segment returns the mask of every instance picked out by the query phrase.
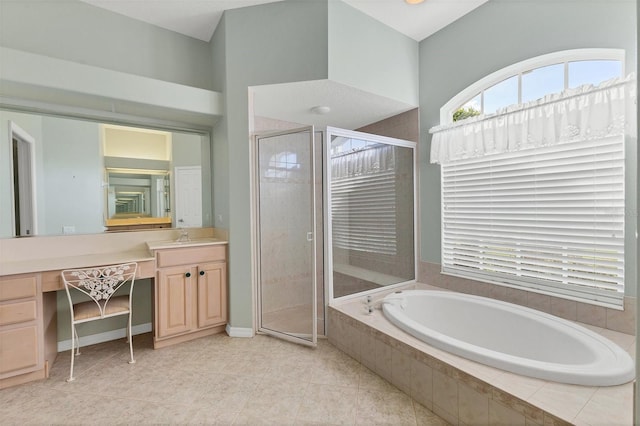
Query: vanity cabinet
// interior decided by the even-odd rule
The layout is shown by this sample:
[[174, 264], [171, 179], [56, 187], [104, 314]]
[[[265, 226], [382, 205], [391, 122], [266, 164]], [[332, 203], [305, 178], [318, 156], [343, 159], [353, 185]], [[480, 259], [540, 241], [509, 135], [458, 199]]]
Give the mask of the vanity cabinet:
[[0, 381], [0, 388], [27, 380], [20, 380], [21, 377], [30, 380], [36, 376], [44, 377], [44, 348], [42, 312], [42, 293], [40, 287], [40, 278], [39, 274], [21, 275], [0, 277]]
[[156, 348], [223, 331], [227, 321], [227, 284], [226, 245], [207, 245], [203, 246], [162, 249], [156, 251], [157, 275], [155, 302], [156, 313], [154, 343]]

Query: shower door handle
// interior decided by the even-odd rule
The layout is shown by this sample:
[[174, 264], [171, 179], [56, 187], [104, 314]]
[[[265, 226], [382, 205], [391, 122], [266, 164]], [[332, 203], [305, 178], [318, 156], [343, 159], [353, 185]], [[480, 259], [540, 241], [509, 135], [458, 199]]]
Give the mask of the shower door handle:
[[313, 240], [313, 232], [307, 232], [306, 236], [307, 240], [307, 241], [312, 242]]

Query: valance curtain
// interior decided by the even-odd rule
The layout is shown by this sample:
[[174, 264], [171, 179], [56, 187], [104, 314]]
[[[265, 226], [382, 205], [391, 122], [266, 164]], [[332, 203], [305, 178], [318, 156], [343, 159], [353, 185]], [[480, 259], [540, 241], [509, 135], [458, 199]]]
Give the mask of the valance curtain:
[[433, 127], [429, 132], [433, 134], [430, 162], [443, 164], [452, 161], [479, 157], [490, 154], [497, 154], [531, 148], [556, 145], [560, 143], [622, 135], [636, 135], [635, 103], [636, 99], [636, 79], [634, 72], [626, 77], [608, 80], [596, 86], [586, 85], [559, 93], [548, 95], [538, 100], [523, 104], [510, 106], [500, 110], [495, 114], [470, 118], [460, 122]]
[[388, 145], [374, 145], [361, 150], [336, 155], [332, 157], [331, 161], [332, 175], [334, 179], [348, 178], [361, 175], [368, 175], [388, 171], [393, 171], [395, 168], [395, 151], [394, 146]]

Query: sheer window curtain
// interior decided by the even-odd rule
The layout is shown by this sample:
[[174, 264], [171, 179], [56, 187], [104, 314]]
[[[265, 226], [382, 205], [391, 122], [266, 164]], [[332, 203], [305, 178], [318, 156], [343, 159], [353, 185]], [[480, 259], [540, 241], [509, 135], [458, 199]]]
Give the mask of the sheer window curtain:
[[548, 95], [538, 100], [505, 108], [492, 115], [473, 117], [460, 122], [433, 127], [429, 132], [433, 134], [430, 162], [444, 164], [450, 161], [544, 146], [567, 142], [627, 134], [636, 136], [635, 104], [636, 98], [636, 78], [633, 72], [627, 76], [606, 81], [597, 86], [587, 85], [555, 94]]

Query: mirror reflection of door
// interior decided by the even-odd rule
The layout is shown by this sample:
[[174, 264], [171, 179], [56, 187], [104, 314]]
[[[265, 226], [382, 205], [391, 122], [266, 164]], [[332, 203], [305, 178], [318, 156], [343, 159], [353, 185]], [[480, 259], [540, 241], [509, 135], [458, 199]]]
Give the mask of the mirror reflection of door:
[[12, 211], [14, 236], [22, 237], [35, 235], [36, 231], [35, 210], [36, 210], [34, 169], [35, 159], [35, 139], [25, 131], [14, 123], [10, 122], [9, 129], [10, 127], [12, 146], [12, 159], [11, 163], [13, 183], [12, 188], [12, 197], [13, 207]]
[[174, 176], [175, 182], [175, 210], [176, 226], [180, 228], [193, 228], [202, 226], [202, 189], [201, 166], [187, 166], [185, 167], [175, 167], [175, 172]]

